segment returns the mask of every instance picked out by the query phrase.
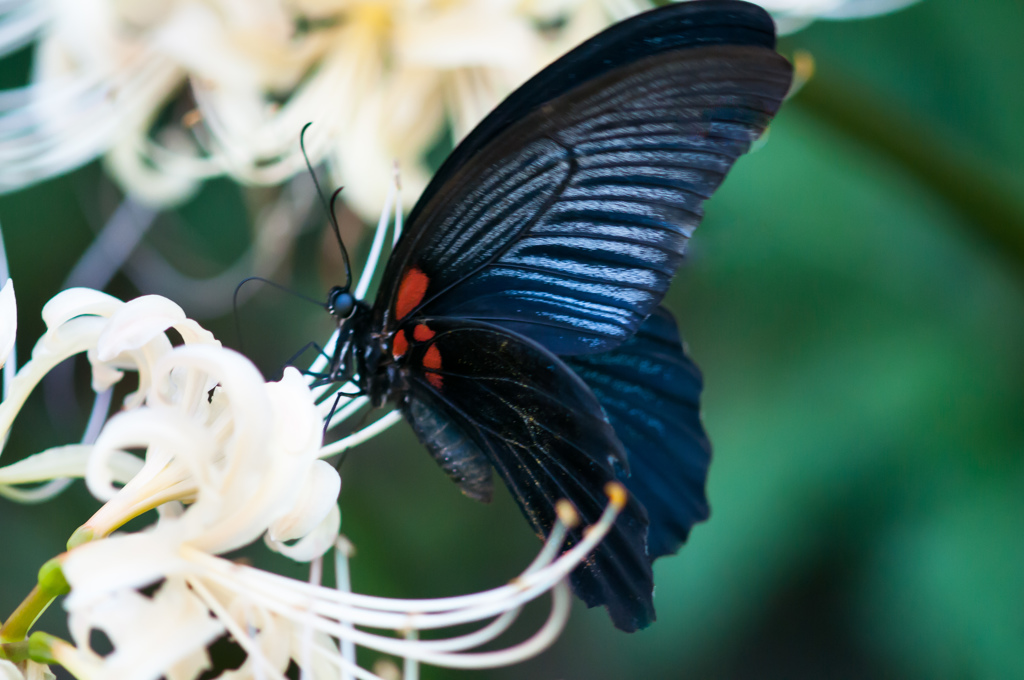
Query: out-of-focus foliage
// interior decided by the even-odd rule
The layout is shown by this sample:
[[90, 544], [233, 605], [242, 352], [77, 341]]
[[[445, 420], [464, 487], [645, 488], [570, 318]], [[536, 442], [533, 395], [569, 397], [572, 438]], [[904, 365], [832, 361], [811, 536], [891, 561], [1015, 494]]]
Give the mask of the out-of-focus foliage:
[[[1018, 0], [926, 0], [901, 13], [862, 22], [820, 23], [781, 42], [783, 51], [808, 50], [818, 64], [813, 80], [783, 108], [762, 149], [742, 160], [714, 199], [669, 299], [706, 381], [705, 421], [716, 449], [710, 477], [711, 521], [696, 528], [682, 554], [656, 563], [658, 623], [631, 637], [614, 630], [603, 612], [577, 607], [570, 629], [554, 649], [530, 664], [486, 677], [591, 678], [783, 677], [1024, 678], [1024, 195], [1024, 113], [1022, 17]], [[486, 587], [515, 575], [534, 553], [535, 542], [507, 495], [484, 508], [461, 496], [402, 426], [350, 454], [342, 470], [343, 529], [360, 549], [352, 566], [358, 590], [389, 595], [432, 596]], [[96, 167], [0, 200], [0, 214], [17, 285], [23, 346], [39, 334], [38, 306], [55, 291], [91, 236], [85, 220], [109, 205]], [[29, 571], [55, 552], [92, 505], [78, 489], [49, 507], [0, 506], [5, 540], [0, 611], [10, 611], [34, 578]], [[245, 346], [270, 368], [330, 329], [321, 311], [268, 289], [240, 311]], [[164, 218], [150, 237], [175, 246], [183, 259], [228, 262], [244, 245], [205, 235], [227, 224], [241, 238], [238, 194], [227, 184], [206, 189], [179, 219]], [[337, 256], [321, 231], [305, 235], [293, 262], [292, 285], [316, 297], [341, 276]], [[81, 426], [81, 415], [61, 409], [52, 432], [40, 399], [34, 416], [16, 425], [9, 461]], [[425, 679], [472, 676], [425, 668]], [[134, 294], [120, 277], [113, 292]]]

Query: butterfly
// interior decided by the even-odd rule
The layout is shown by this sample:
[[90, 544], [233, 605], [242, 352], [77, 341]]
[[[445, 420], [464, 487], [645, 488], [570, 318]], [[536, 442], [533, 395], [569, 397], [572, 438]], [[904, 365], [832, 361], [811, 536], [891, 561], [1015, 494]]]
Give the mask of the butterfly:
[[776, 51], [773, 20], [759, 7], [734, 0], [700, 0], [661, 7], [619, 23], [567, 53], [509, 96], [456, 147], [424, 191], [391, 255], [372, 306], [355, 299], [347, 283], [331, 290], [326, 308], [337, 320], [339, 332], [326, 382], [352, 381], [377, 407], [394, 402], [431, 455], [469, 498], [489, 501], [497, 471], [536, 534], [544, 538], [554, 525], [556, 500], [569, 499], [586, 525], [595, 522], [607, 502], [603, 489], [610, 480], [623, 480], [631, 496], [605, 541], [570, 575], [574, 592], [590, 606], [605, 605], [616, 627], [631, 632], [654, 621], [652, 560], [677, 551], [695, 523], [709, 516], [704, 488], [711, 451], [699, 415], [701, 373], [685, 353], [672, 314], [659, 306], [709, 198], [733, 163], [765, 129], [790, 87], [791, 67]]

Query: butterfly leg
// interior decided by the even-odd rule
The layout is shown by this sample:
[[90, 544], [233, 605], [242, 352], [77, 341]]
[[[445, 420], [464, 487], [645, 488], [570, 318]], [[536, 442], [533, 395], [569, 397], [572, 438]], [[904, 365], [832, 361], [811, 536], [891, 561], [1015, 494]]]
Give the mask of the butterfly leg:
[[[331, 358], [317, 342], [311, 341], [305, 345], [288, 360], [285, 362], [284, 366], [287, 367], [291, 366], [298, 368], [294, 365], [298, 359], [310, 349], [315, 349], [317, 354], [326, 358], [329, 359]], [[302, 372], [307, 375], [319, 375], [303, 370]]]

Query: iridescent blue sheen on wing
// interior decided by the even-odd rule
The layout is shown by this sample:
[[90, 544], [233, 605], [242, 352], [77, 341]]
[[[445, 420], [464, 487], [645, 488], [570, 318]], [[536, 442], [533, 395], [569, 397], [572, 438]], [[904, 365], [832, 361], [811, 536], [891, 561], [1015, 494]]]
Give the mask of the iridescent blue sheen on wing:
[[718, 45], [656, 55], [611, 71], [568, 92], [514, 124], [465, 163], [440, 192], [429, 199], [412, 231], [420, 236], [409, 262], [429, 276], [430, 285], [416, 312], [488, 320], [537, 340], [559, 355], [607, 351], [628, 338], [659, 303], [681, 261], [687, 241], [701, 219], [703, 202], [718, 186], [735, 160], [765, 128], [789, 86], [789, 65], [763, 47]]
[[[537, 77], [547, 88], [542, 95], [528, 84], [509, 99], [523, 115], [515, 121], [503, 117], [500, 132], [490, 117], [455, 153], [418, 204], [389, 265], [375, 311], [382, 323], [388, 309], [392, 325], [409, 315], [456, 316], [490, 321], [532, 338], [559, 355], [608, 351], [630, 336], [661, 300], [703, 213], [702, 202], [713, 193], [733, 163], [764, 130], [789, 87], [790, 65], [774, 52], [770, 18], [752, 6], [716, 2], [661, 9], [662, 23], [641, 22], [651, 34], [645, 36], [635, 27], [613, 28], [579, 50], [614, 57], [618, 44], [629, 57], [593, 64], [572, 53], [556, 64], [555, 72], [571, 71], [575, 62], [590, 78], [569, 78], [573, 86], [555, 87], [551, 74]], [[421, 270], [430, 284], [413, 308], [397, 304], [397, 281], [406, 271]], [[727, 44], [727, 36], [742, 32], [746, 42]], [[743, 31], [727, 22], [741, 16]], [[675, 25], [687, 38], [671, 33]]]
[[[691, 50], [687, 59], [645, 60], [605, 76], [610, 82], [595, 81], [574, 91], [556, 128], [540, 128], [541, 138], [512, 157], [499, 147], [487, 150], [467, 164], [467, 171], [486, 165], [505, 179], [495, 186], [488, 183], [491, 170], [481, 171], [488, 192], [472, 199], [486, 201], [486, 218], [458, 229], [461, 238], [452, 251], [424, 249], [422, 257], [450, 266], [438, 269], [439, 284], [447, 279], [449, 288], [424, 301], [424, 312], [487, 320], [535, 339], [559, 355], [607, 351], [628, 338], [659, 303], [681, 261], [687, 241], [703, 215], [702, 203], [719, 185], [730, 165], [763, 130], [788, 86], [788, 70], [775, 70], [758, 48], [717, 47]], [[507, 144], [519, 144], [522, 138], [509, 134]], [[471, 247], [476, 243], [488, 243], [486, 252]], [[525, 119], [521, 125], [535, 129], [537, 122]]]
[[659, 307], [641, 326], [637, 334], [611, 352], [567, 357], [566, 362], [586, 383], [598, 398], [628, 455], [631, 476], [623, 480], [631, 492], [646, 509], [649, 517], [648, 550], [651, 559], [676, 552], [686, 540], [693, 525], [708, 518], [709, 512], [705, 491], [711, 448], [700, 418], [700, 397], [702, 382], [700, 371], [684, 352], [675, 321], [667, 310]]

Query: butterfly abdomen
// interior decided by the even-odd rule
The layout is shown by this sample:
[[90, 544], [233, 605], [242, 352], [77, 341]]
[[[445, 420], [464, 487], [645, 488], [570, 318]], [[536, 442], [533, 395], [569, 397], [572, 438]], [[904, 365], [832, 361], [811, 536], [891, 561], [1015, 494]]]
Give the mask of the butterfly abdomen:
[[435, 459], [452, 481], [456, 483], [465, 495], [477, 501], [490, 502], [493, 492], [492, 465], [468, 435], [450, 418], [430, 407], [423, 400], [405, 400], [402, 410], [420, 441], [424, 442], [431, 456]]

